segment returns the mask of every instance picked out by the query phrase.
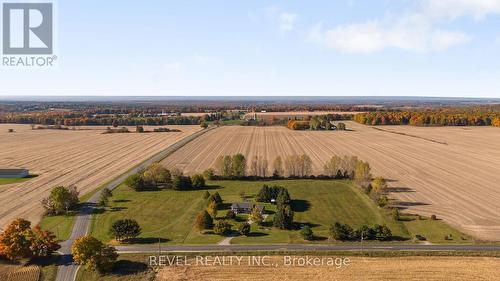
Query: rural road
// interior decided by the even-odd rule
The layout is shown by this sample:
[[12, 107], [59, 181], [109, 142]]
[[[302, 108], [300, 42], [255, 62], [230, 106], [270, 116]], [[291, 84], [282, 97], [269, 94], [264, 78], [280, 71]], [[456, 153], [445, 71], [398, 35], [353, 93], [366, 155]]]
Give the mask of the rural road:
[[[75, 221], [71, 235], [69, 239], [61, 243], [61, 248], [59, 251], [62, 255], [62, 262], [57, 271], [56, 281], [71, 281], [75, 280], [79, 265], [73, 263], [71, 256], [71, 245], [78, 237], [86, 236], [89, 232], [92, 220], [92, 215], [94, 208], [100, 197], [101, 191], [98, 191], [88, 200], [84, 204], [80, 212], [77, 216]], [[158, 162], [171, 154], [183, 146], [205, 133], [218, 127], [212, 127], [210, 128], [201, 130], [173, 144], [151, 157], [147, 159], [140, 164], [121, 175], [107, 184], [105, 188], [112, 190], [117, 187], [126, 180], [127, 177], [143, 170], [154, 162]]]
[[[227, 252], [231, 253], [235, 252], [258, 251], [339, 251], [359, 251], [363, 250], [370, 251], [500, 251], [500, 245], [447, 245], [403, 244], [394, 244], [382, 243], [364, 244], [358, 244], [279, 244], [257, 245], [181, 245], [161, 246], [161, 251], [170, 252]], [[118, 246], [116, 248], [119, 253], [153, 253], [159, 250], [158, 245], [132, 245], [130, 246]]]

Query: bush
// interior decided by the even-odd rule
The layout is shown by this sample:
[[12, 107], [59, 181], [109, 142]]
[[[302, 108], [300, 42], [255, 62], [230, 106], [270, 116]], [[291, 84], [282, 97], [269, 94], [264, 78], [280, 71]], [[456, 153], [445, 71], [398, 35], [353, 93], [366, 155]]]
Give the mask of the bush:
[[309, 226], [305, 226], [301, 229], [300, 233], [304, 240], [309, 240], [309, 241], [313, 239], [313, 232]]
[[239, 227], [239, 232], [242, 234], [240, 235], [248, 236], [250, 234], [251, 228], [250, 224], [249, 224], [245, 222], [246, 223], [241, 224]]
[[380, 196], [377, 200], [377, 202], [378, 206], [383, 208], [384, 207], [388, 205], [388, 201], [389, 201], [388, 197], [384, 195]]
[[213, 228], [215, 234], [222, 235], [228, 235], [232, 230], [232, 225], [228, 222], [225, 220], [219, 220], [215, 221]]
[[230, 210], [226, 213], [225, 218], [228, 219], [235, 219], [236, 217], [236, 215], [233, 210]]
[[146, 190], [148, 186], [141, 174], [135, 174], [130, 176], [125, 180], [125, 184], [136, 191], [141, 191]]
[[218, 192], [213, 193], [215, 194], [210, 195], [210, 197], [208, 199], [208, 204], [212, 203], [210, 202], [214, 202], [218, 205], [219, 205], [223, 203], [223, 201]]
[[433, 214], [432, 216], [431, 214], [431, 220], [437, 220], [437, 216]]
[[137, 222], [138, 221], [136, 221], [132, 219], [122, 219], [114, 222], [111, 227], [109, 231], [109, 234], [118, 241], [121, 241], [137, 237], [141, 232], [141, 228]]
[[196, 189], [204, 188], [205, 186], [205, 180], [203, 176], [204, 175], [198, 174], [194, 175], [193, 175], [191, 179], [193, 188], [198, 188]]
[[336, 222], [330, 229], [330, 234], [333, 239], [341, 241], [350, 240], [353, 238], [353, 230], [349, 225]]
[[390, 229], [385, 225], [379, 226], [381, 225], [374, 225], [373, 229], [375, 233], [376, 239], [380, 241], [386, 241], [388, 240], [392, 237], [392, 233]]
[[400, 219], [400, 213], [398, 208], [394, 208], [392, 211], [392, 216], [395, 221], [399, 221]]
[[192, 189], [193, 185], [192, 184], [191, 178], [186, 176], [178, 175], [179, 176], [175, 176], [173, 180], [173, 188], [176, 190], [185, 190]]
[[46, 210], [48, 214], [53, 215], [57, 215], [66, 213], [71, 210], [74, 210], [78, 205], [79, 200], [78, 197], [78, 192], [75, 187], [71, 187], [57, 186], [51, 190], [49, 197], [42, 200], [42, 205]]

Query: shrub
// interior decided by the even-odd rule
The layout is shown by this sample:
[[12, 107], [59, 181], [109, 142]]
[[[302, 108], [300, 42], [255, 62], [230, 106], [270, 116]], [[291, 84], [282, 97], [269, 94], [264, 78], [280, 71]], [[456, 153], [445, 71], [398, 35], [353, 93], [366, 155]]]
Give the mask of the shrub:
[[250, 234], [251, 228], [250, 224], [249, 224], [245, 222], [246, 223], [241, 224], [239, 227], [239, 232], [242, 234], [240, 235], [248, 236]]
[[312, 240], [314, 235], [313, 236], [313, 232], [309, 226], [305, 226], [301, 229], [300, 233], [304, 240]]
[[374, 225], [373, 230], [374, 228], [376, 239], [380, 241], [384, 241], [388, 240], [392, 237], [392, 233], [390, 229], [385, 225], [379, 226], [381, 225]]
[[230, 210], [226, 213], [225, 218], [228, 219], [235, 219], [236, 217], [236, 215], [233, 210]]
[[336, 240], [344, 241], [347, 240], [351, 240], [353, 237], [353, 230], [349, 225], [336, 222], [330, 229], [330, 236]]
[[392, 216], [395, 221], [399, 221], [400, 219], [400, 213], [398, 208], [394, 208], [392, 211]]
[[215, 234], [222, 235], [228, 235], [232, 230], [232, 225], [228, 222], [225, 220], [219, 220], [215, 221], [213, 228]]
[[264, 219], [261, 213], [258, 208], [253, 208], [251, 212], [250, 217], [251, 220], [259, 225], [261, 225]]
[[196, 189], [204, 188], [205, 186], [205, 180], [203, 176], [204, 175], [198, 174], [194, 174], [191, 179], [193, 188], [198, 188]]
[[187, 190], [192, 188], [192, 183], [191, 178], [186, 176], [178, 175], [173, 178], [173, 182], [172, 184], [174, 189], [177, 190]]
[[48, 214], [55, 215], [66, 213], [70, 210], [75, 209], [78, 205], [79, 200], [78, 197], [78, 192], [75, 187], [71, 187], [57, 186], [51, 190], [49, 197], [42, 200], [42, 205], [46, 210]]
[[135, 174], [130, 176], [125, 180], [125, 184], [136, 191], [140, 191], [145, 190], [147, 189], [147, 185], [143, 178], [141, 174]]
[[437, 220], [437, 216], [433, 214], [432, 216], [431, 214], [431, 220]]
[[388, 205], [389, 201], [388, 197], [384, 195], [380, 196], [377, 200], [377, 203], [379, 207], [384, 207]]

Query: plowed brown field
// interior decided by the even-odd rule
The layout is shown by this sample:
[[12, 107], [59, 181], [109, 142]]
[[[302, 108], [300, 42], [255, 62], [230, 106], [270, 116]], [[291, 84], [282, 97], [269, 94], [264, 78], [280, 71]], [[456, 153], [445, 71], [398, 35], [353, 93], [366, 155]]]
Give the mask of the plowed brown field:
[[347, 121], [347, 127], [354, 131], [292, 131], [282, 127], [222, 127], [207, 133], [174, 153], [162, 162], [167, 166], [176, 166], [188, 173], [199, 172], [213, 166], [218, 155], [233, 154], [241, 151], [249, 160], [255, 155], [267, 158], [270, 164], [277, 156], [306, 153], [313, 159], [313, 171], [317, 174], [322, 172], [324, 162], [333, 155], [355, 155], [371, 164], [373, 174], [382, 176], [390, 180], [392, 196], [400, 200], [401, 205], [423, 215], [435, 214], [453, 226], [480, 239], [500, 241], [500, 129], [492, 127], [443, 127], [423, 128], [404, 126], [371, 127]]
[[[155, 133], [102, 134], [104, 127], [82, 127], [88, 130], [31, 130], [30, 125], [20, 125], [0, 124], [0, 168], [23, 167], [40, 176], [21, 183], [0, 186], [0, 229], [16, 217], [22, 217], [35, 222], [39, 221], [42, 210], [40, 200], [48, 195], [51, 188], [57, 185], [75, 185], [82, 195], [93, 190], [100, 185], [112, 179], [177, 141], [201, 129], [199, 126], [167, 126], [179, 129], [183, 132]], [[8, 128], [13, 128], [15, 133], [7, 133]]]
[[296, 280], [358, 280], [363, 281], [408, 280], [447, 280], [464, 281], [487, 280], [498, 280], [498, 269], [500, 265], [500, 259], [496, 258], [470, 257], [425, 257], [369, 258], [351, 257], [349, 266], [338, 268], [334, 266], [284, 266], [283, 257], [272, 257], [271, 262], [278, 266], [250, 266], [245, 261], [238, 265], [218, 266], [174, 266], [162, 268], [157, 275], [156, 280], [160, 281], [189, 280], [212, 280], [216, 281], [243, 280], [285, 280], [289, 281]]

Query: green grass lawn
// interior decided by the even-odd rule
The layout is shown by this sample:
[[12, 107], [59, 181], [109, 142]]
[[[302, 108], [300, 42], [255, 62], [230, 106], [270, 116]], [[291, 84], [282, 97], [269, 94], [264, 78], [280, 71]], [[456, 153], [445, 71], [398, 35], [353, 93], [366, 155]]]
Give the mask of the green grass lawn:
[[37, 176], [38, 175], [28, 175], [27, 177], [21, 178], [0, 178], [0, 185], [4, 185], [9, 184], [18, 183], [27, 181]]
[[[319, 241], [324, 241], [328, 236], [328, 229], [336, 220], [357, 227], [363, 224], [387, 224], [396, 236], [409, 239], [410, 235], [402, 223], [394, 222], [382, 209], [378, 207], [364, 194], [349, 181], [337, 180], [281, 180], [277, 181], [216, 181], [208, 182], [210, 193], [219, 192], [225, 203], [223, 209], [219, 211], [218, 216], [223, 217], [232, 202], [241, 202], [240, 192], [244, 191], [248, 200], [252, 202], [263, 184], [284, 186], [288, 189], [292, 198], [292, 208], [295, 213], [294, 221], [303, 224], [307, 224], [311, 226]], [[123, 185], [114, 191], [109, 206], [105, 211], [94, 216], [92, 234], [99, 239], [108, 242], [113, 239], [108, 234], [109, 227], [116, 220], [124, 218], [136, 219], [143, 229], [137, 243], [157, 243], [159, 238], [167, 244], [210, 244], [218, 242], [224, 238], [207, 231], [204, 235], [193, 229], [192, 223], [197, 213], [205, 208], [205, 200], [201, 199], [205, 190], [187, 191], [162, 190], [158, 191], [137, 192]], [[265, 204], [268, 215], [263, 227], [252, 225], [252, 235], [248, 237], [235, 237], [231, 243], [286, 243], [303, 242], [297, 230], [293, 231], [275, 229], [271, 225], [275, 209], [275, 205]], [[232, 221], [234, 228], [246, 220], [244, 216], [237, 221]]]
[[70, 238], [72, 230], [76, 217], [77, 212], [75, 211], [70, 214], [66, 215], [50, 216], [44, 216], [41, 221], [40, 225], [41, 225], [42, 229], [48, 230], [54, 233], [59, 241], [64, 241]]
[[[474, 241], [471, 237], [461, 233], [446, 224], [440, 220], [432, 220], [426, 217], [421, 217], [409, 215], [401, 216], [401, 219], [409, 231], [413, 234], [419, 234], [425, 236], [427, 240], [433, 243], [451, 243], [464, 244], [473, 243]], [[447, 239], [444, 237], [451, 235], [452, 236]]]

